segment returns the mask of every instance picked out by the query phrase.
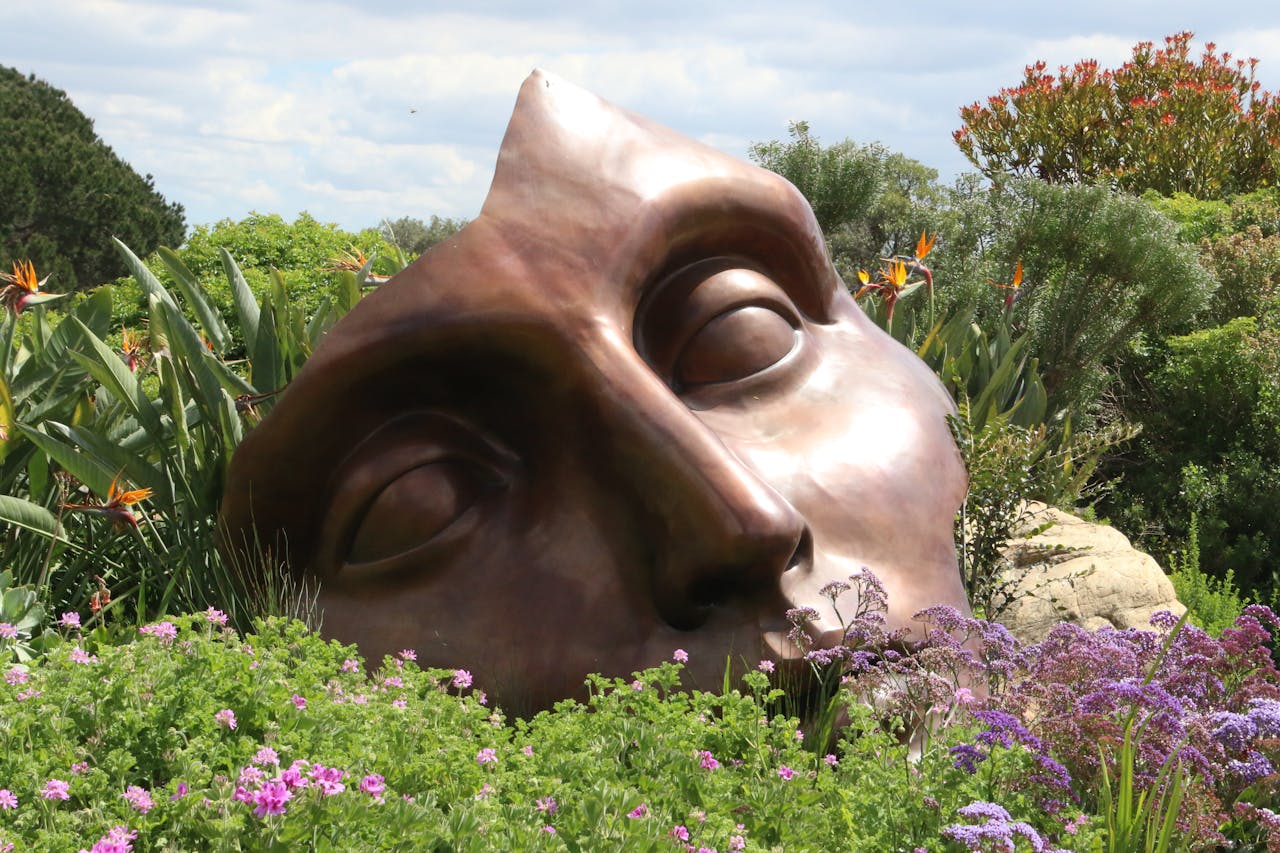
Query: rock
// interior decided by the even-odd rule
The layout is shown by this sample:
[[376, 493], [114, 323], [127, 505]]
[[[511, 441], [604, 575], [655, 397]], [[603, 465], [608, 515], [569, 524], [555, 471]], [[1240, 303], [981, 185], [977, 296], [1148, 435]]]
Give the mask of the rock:
[[1150, 615], [1164, 609], [1180, 616], [1186, 608], [1178, 601], [1171, 581], [1153, 557], [1133, 548], [1128, 539], [1114, 528], [1089, 522], [1043, 504], [1031, 504], [1032, 518], [1027, 528], [1031, 536], [1010, 541], [1005, 552], [1012, 565], [1004, 577], [1016, 585], [1012, 603], [996, 618], [1025, 643], [1041, 641], [1055, 624], [1064, 620], [1092, 630], [1108, 624], [1120, 628], [1148, 628]]

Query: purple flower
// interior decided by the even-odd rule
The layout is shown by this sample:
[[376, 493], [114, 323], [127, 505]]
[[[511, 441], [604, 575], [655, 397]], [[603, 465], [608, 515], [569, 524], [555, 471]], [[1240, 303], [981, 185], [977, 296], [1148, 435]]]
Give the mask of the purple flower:
[[16, 639], [18, 635], [17, 628], [12, 624], [5, 622], [0, 622], [0, 639]]
[[5, 673], [5, 680], [9, 685], [14, 686], [25, 684], [29, 679], [28, 673], [22, 669], [14, 666]]
[[833, 754], [826, 754], [823, 759], [825, 764], [831, 767], [835, 767], [839, 764], [839, 760], [837, 756]]
[[380, 798], [385, 790], [385, 781], [383, 776], [379, 774], [370, 774], [363, 777], [360, 786], [360, 790], [372, 797]]
[[404, 649], [400, 651], [399, 656], [403, 661], [417, 661], [417, 656], [416, 651], [412, 649]]
[[69, 657], [71, 661], [80, 664], [91, 664], [97, 661], [96, 655], [90, 655], [80, 648], [75, 646], [70, 652]]
[[1255, 750], [1250, 750], [1245, 760], [1231, 760], [1227, 762], [1227, 768], [1230, 773], [1241, 778], [1245, 784], [1250, 784], [1275, 772], [1271, 762], [1263, 755]]
[[987, 753], [972, 744], [961, 744], [951, 748], [950, 753], [954, 758], [953, 764], [956, 769], [960, 769], [970, 774], [976, 774], [978, 764], [987, 759]]
[[133, 785], [128, 787], [122, 797], [127, 800], [134, 809], [141, 814], [146, 814], [154, 807], [154, 803], [150, 794], [147, 790], [139, 786]]
[[174, 793], [170, 798], [171, 801], [176, 801], [186, 796], [189, 791], [188, 785], [184, 782], [179, 782]]
[[357, 661], [350, 659], [345, 659], [340, 668], [341, 672], [354, 673], [359, 670], [359, 664]]
[[640, 819], [649, 815], [649, 809], [645, 803], [641, 803], [626, 815], [631, 819]]
[[227, 625], [228, 617], [224, 612], [211, 606], [204, 613], [205, 618], [208, 623], [223, 626]]
[[555, 835], [556, 831], [554, 827], [549, 825], [546, 825], [542, 827], [541, 831], [549, 835]]
[[1266, 737], [1275, 737], [1280, 736], [1280, 701], [1264, 698], [1251, 699], [1248, 714], [1249, 719], [1256, 728], [1259, 736]]
[[721, 766], [720, 762], [716, 759], [710, 751], [704, 750], [696, 754], [701, 760], [700, 765], [702, 769], [709, 770], [713, 770], [717, 769]]
[[1257, 728], [1251, 717], [1235, 713], [1223, 711], [1214, 714], [1210, 719], [1210, 724], [1213, 728], [1212, 736], [1228, 750], [1234, 752], [1242, 752], [1257, 733]]
[[455, 670], [451, 683], [455, 687], [462, 688], [466, 688], [471, 686], [473, 682], [473, 678], [471, 673], [464, 669]]
[[690, 836], [688, 829], [683, 825], [674, 825], [668, 834], [680, 841], [686, 842], [689, 840]]
[[215, 713], [215, 721], [220, 725], [232, 730], [237, 729], [237, 721], [234, 712], [230, 709], [223, 709]]
[[536, 809], [549, 815], [553, 815], [557, 813], [558, 809], [558, 804], [554, 798], [549, 796], [536, 799]]
[[307, 702], [305, 698], [298, 694], [292, 694], [291, 701], [297, 709], [305, 709]]
[[69, 782], [55, 778], [51, 778], [46, 782], [41, 790], [41, 798], [48, 800], [69, 800]]
[[481, 765], [492, 763], [496, 763], [498, 760], [495, 749], [487, 747], [481, 749], [477, 754], [476, 759], [477, 763]]
[[66, 612], [60, 615], [60, 624], [66, 628], [79, 628], [81, 625], [81, 619], [78, 612]]
[[7, 789], [0, 788], [0, 809], [7, 810], [15, 809], [18, 805], [18, 801], [15, 795]]
[[791, 768], [785, 765], [781, 765], [777, 771], [777, 775], [785, 781], [789, 781], [795, 776], [795, 771]]
[[773, 661], [767, 660], [761, 660], [757, 667], [759, 671], [767, 673], [773, 673], [775, 670], [775, 665]]
[[260, 818], [264, 818], [268, 815], [281, 815], [285, 813], [287, 802], [294, 796], [289, 788], [283, 781], [269, 781], [251, 796], [255, 806], [254, 815]]
[[273, 748], [264, 746], [259, 749], [252, 760], [256, 764], [279, 766], [280, 762], [278, 754]]

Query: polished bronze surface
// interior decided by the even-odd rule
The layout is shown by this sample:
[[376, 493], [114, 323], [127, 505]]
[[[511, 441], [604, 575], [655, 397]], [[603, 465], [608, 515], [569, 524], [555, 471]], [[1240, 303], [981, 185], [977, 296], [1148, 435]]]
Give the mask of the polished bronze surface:
[[369, 659], [414, 648], [422, 665], [466, 668], [507, 706], [529, 711], [579, 693], [593, 670], [620, 676], [688, 651], [688, 684], [717, 688], [726, 669], [795, 656], [784, 637], [786, 609], [809, 605], [821, 613], [816, 640], [834, 644], [840, 628], [819, 589], [867, 565], [888, 588], [891, 627], [906, 626], [919, 608], [946, 602], [968, 612], [953, 549], [952, 522], [966, 483], [945, 419], [951, 400], [925, 365], [869, 322], [837, 277], [807, 202], [782, 178], [689, 140], [540, 71], [524, 83], [501, 148], [492, 187], [478, 219], [366, 298], [331, 332], [264, 422], [248, 436], [233, 459], [223, 514], [230, 542], [286, 543], [292, 570], [319, 578], [325, 634], [358, 645]]

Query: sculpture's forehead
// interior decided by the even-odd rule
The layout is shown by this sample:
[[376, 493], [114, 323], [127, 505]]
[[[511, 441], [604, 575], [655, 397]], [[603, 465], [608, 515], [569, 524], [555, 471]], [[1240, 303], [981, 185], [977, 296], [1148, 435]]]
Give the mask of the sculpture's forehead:
[[[523, 85], [499, 154], [493, 183], [479, 217], [453, 238], [430, 252], [361, 304], [330, 337], [323, 361], [377, 339], [384, 348], [402, 333], [410, 338], [459, 326], [500, 328], [509, 320], [543, 324], [550, 328], [604, 320], [625, 328], [649, 286], [684, 263], [719, 254], [739, 256], [762, 267], [785, 266], [814, 285], [812, 291], [832, 293], [839, 287], [826, 261], [824, 243], [806, 201], [788, 183], [773, 174], [730, 157], [538, 70]], [[799, 298], [815, 317], [826, 297]]]

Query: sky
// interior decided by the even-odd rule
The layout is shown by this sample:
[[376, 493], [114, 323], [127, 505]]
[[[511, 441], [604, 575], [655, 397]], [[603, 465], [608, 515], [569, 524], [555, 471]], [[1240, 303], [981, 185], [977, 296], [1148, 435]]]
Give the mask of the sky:
[[792, 0], [788, 3], [706, 0], [482, 2], [402, 0], [0, 0], [0, 31], [6, 34], [0, 62], [60, 87], [94, 122], [98, 135], [170, 200], [184, 205], [189, 226], [242, 218], [254, 211], [294, 218], [300, 210], [353, 231], [404, 216], [473, 218], [484, 201], [503, 132], [522, 80], [537, 66], [734, 156], [745, 157], [752, 143], [786, 138], [789, 121], [804, 120], [822, 142], [880, 143], [936, 169], [944, 181], [970, 169], [952, 141], [960, 107], [1020, 82], [1023, 66], [1043, 58], [1052, 68], [1088, 57], [1112, 68], [1126, 60], [1134, 43], [1188, 30], [1238, 57], [1258, 57], [1258, 78], [1266, 90], [1280, 89], [1280, 3], [1189, 0], [1073, 0], [1069, 3]]

